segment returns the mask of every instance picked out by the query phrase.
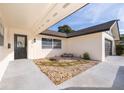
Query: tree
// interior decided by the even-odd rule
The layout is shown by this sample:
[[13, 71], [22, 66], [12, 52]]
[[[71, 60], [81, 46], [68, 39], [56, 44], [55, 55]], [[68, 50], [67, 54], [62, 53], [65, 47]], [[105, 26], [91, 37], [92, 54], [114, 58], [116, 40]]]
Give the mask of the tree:
[[124, 52], [124, 46], [122, 45], [116, 45], [116, 54], [118, 55], [122, 55]]
[[67, 25], [62, 25], [64, 26], [59, 26], [58, 28], [58, 32], [67, 33], [73, 32], [74, 30], [73, 31], [71, 27]]
[[123, 42], [124, 40], [124, 34], [122, 34], [120, 38]]

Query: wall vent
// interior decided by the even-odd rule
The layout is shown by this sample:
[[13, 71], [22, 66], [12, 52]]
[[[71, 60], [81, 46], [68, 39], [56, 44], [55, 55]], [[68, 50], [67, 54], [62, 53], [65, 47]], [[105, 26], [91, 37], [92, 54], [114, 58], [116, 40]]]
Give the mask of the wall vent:
[[67, 8], [65, 7], [69, 6], [70, 3], [67, 3], [63, 5], [63, 8]]

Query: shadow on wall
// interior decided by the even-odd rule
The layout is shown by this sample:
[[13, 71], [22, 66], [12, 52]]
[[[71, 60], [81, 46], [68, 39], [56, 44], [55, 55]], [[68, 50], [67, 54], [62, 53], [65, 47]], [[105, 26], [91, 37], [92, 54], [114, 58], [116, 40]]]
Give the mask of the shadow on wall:
[[[8, 48], [1, 47], [0, 50], [3, 50], [1, 52], [0, 59], [0, 63], [5, 60], [9, 57], [10, 59], [11, 60], [13, 59], [12, 55], [13, 57], [13, 53], [14, 51], [6, 49]], [[10, 58], [9, 55], [10, 56], [12, 57]], [[8, 58], [8, 60], [9, 60], [9, 59]]]
[[120, 66], [117, 73], [116, 77], [113, 83], [112, 87], [69, 87], [62, 90], [124, 90], [124, 66]]
[[3, 50], [0, 57], [0, 82], [6, 69], [10, 61], [13, 60], [13, 52], [8, 50], [7, 52], [7, 50]]

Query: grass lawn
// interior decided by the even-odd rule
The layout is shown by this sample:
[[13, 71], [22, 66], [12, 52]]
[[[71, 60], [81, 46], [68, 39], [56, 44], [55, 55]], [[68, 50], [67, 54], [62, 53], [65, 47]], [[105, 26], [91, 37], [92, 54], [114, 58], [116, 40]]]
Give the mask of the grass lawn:
[[90, 68], [99, 63], [95, 61], [85, 60], [70, 62], [60, 62], [47, 60], [47, 61], [42, 59], [40, 60], [34, 60], [34, 62], [40, 69], [43, 73], [47, 75], [50, 79], [51, 81], [52, 79], [53, 83], [57, 85], [60, 84], [66, 80], [70, 79], [71, 78], [84, 71], [85, 71]]

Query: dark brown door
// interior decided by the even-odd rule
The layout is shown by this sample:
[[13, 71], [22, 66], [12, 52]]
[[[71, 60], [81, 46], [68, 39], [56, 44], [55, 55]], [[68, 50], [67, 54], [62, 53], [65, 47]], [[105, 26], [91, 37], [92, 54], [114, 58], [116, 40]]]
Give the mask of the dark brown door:
[[112, 54], [112, 41], [111, 40], [105, 39], [105, 56], [113, 55]]
[[20, 59], [27, 58], [27, 36], [25, 35], [15, 34], [14, 37], [14, 58], [16, 59]]

